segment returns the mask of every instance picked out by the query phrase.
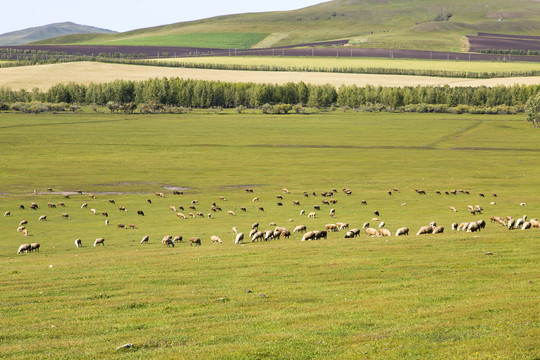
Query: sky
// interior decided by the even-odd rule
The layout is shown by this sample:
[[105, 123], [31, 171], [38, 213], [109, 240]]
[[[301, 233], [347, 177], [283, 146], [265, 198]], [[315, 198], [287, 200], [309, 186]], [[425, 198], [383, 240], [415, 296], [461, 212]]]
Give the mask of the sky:
[[48, 24], [69, 21], [79, 24], [98, 27], [121, 32], [130, 30], [179, 22], [201, 19], [214, 16], [250, 12], [277, 11], [293, 10], [317, 4], [326, 0], [235, 0], [231, 1], [223, 0], [90, 0], [7, 0], [1, 7], [0, 34]]

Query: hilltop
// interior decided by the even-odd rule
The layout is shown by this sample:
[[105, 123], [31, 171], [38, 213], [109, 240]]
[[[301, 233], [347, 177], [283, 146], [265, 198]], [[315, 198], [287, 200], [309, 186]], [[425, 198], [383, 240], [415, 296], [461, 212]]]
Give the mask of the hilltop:
[[499, 0], [486, 0], [481, 2], [458, 0], [447, 2], [432, 0], [334, 0], [294, 11], [251, 13], [222, 16], [141, 29], [115, 34], [73, 35], [40, 42], [35, 44], [76, 44], [182, 46], [231, 48], [258, 48], [339, 39], [351, 39], [351, 43], [357, 46], [372, 48], [400, 48], [429, 50], [460, 51], [468, 48], [467, 35], [473, 35], [479, 32], [495, 32], [508, 34], [535, 35], [540, 29], [540, 2], [520, 0], [510, 2]]
[[73, 34], [89, 34], [116, 33], [113, 31], [90, 26], [82, 25], [71, 22], [62, 22], [24, 29], [22, 30], [6, 33], [0, 35], [0, 46], [15, 45], [20, 45], [42, 40]]

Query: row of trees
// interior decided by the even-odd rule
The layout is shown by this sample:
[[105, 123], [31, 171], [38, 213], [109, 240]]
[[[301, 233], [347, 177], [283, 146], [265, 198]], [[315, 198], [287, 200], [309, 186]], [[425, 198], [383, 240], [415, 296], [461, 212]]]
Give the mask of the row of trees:
[[119, 80], [108, 83], [86, 85], [73, 83], [55, 85], [46, 91], [35, 90], [29, 91], [21, 90], [17, 91], [6, 88], [0, 88], [0, 102], [8, 104], [37, 101], [51, 103], [84, 104], [95, 104], [103, 106], [110, 102], [121, 104], [133, 103], [137, 105], [155, 103], [170, 106], [193, 108], [236, 108], [240, 106], [247, 108], [258, 108], [265, 104], [275, 105], [280, 104], [299, 104], [310, 107], [326, 108], [334, 105], [353, 108], [376, 104], [392, 109], [419, 104], [453, 106], [463, 105], [474, 107], [523, 107], [528, 99], [540, 93], [540, 85], [523, 85], [487, 87], [452, 87], [419, 86], [413, 87], [343, 86], [338, 89], [330, 85], [309, 85], [302, 82], [279, 85], [271, 84], [237, 83], [163, 78], [143, 81], [131, 81]]

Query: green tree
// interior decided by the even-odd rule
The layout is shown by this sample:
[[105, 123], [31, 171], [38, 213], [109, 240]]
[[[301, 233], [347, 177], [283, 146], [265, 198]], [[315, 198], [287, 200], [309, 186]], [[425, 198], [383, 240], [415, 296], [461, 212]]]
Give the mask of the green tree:
[[540, 93], [535, 96], [531, 97], [527, 102], [525, 108], [527, 116], [527, 121], [532, 122], [533, 126], [533, 127], [537, 128], [539, 126], [540, 122]]

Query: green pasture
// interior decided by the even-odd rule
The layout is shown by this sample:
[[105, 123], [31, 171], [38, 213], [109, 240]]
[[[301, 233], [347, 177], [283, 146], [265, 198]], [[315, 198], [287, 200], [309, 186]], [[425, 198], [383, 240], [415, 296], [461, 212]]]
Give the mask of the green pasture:
[[204, 64], [252, 66], [274, 66], [299, 71], [309, 71], [331, 70], [336, 68], [365, 69], [378, 68], [412, 70], [424, 70], [458, 72], [471, 72], [480, 73], [487, 72], [494, 73], [521, 72], [539, 70], [540, 65], [536, 63], [526, 62], [461, 61], [402, 59], [335, 57], [331, 58], [317, 57], [280, 57], [278, 49], [275, 57], [261, 57], [256, 56], [246, 57], [242, 56], [218, 57], [200, 57], [156, 59], [157, 62], [179, 62], [189, 64]]
[[[0, 218], [0, 306], [2, 313], [0, 353], [6, 359], [44, 358], [67, 359], [195, 359], [536, 359], [540, 351], [538, 270], [540, 229], [510, 231], [489, 221], [490, 216], [540, 217], [540, 171], [538, 165], [540, 133], [527, 124], [523, 116], [332, 112], [304, 115], [264, 115], [253, 111], [212, 113], [198, 110], [184, 115], [114, 115], [99, 113], [33, 115], [0, 113], [0, 214], [10, 211], [12, 215]], [[302, 223], [310, 230], [323, 229], [327, 223], [346, 222], [359, 229], [367, 220], [376, 228], [375, 209], [393, 235], [397, 227], [409, 226], [410, 236], [382, 238], [344, 238], [345, 232], [330, 233], [327, 239], [301, 243], [299, 234], [275, 241], [234, 245], [233, 226], [247, 235], [256, 221], [262, 230], [273, 229], [272, 221], [291, 230]], [[160, 243], [164, 235], [198, 236], [203, 240], [200, 248], [184, 243], [169, 249]], [[477, 220], [486, 219], [487, 228], [479, 233], [452, 232], [450, 223]], [[446, 228], [443, 235], [414, 236], [419, 227], [434, 221]], [[183, 213], [200, 211], [206, 216], [179, 220], [169, 206], [184, 207]], [[16, 255], [18, 246], [23, 243], [40, 242], [40, 252]], [[324, 205], [320, 193], [335, 189], [335, 205]], [[471, 195], [436, 195], [435, 190], [467, 189]], [[467, 204], [483, 206], [484, 214], [473, 216], [466, 211]], [[27, 220], [28, 237], [15, 231], [22, 219]], [[322, 206], [313, 220], [299, 211], [312, 212], [315, 205]], [[91, 246], [98, 236], [106, 239], [104, 247]], [[210, 235], [219, 235], [224, 244], [211, 244]], [[171, 186], [186, 188], [181, 195], [173, 195]], [[149, 244], [139, 245], [142, 235], [150, 235]], [[119, 229], [118, 224], [135, 224], [135, 229]], [[213, 201], [224, 211], [210, 212]], [[65, 199], [63, 192], [84, 191]], [[83, 248], [73, 246], [76, 238], [82, 239]], [[424, 189], [428, 194], [419, 196], [413, 189]], [[342, 193], [343, 187], [353, 190], [349, 197]], [[335, 208], [336, 218], [328, 217], [330, 208]], [[37, 202], [39, 209], [29, 210], [30, 203]], [[129, 342], [133, 348], [115, 350]], [[47, 215], [48, 221], [36, 221], [40, 215]], [[53, 209], [46, 204], [64, 202]], [[195, 210], [187, 208], [196, 199]]]
[[[240, 32], [214, 32], [202, 33], [193, 33], [161, 34], [153, 36], [149, 36], [127, 37], [123, 38], [107, 40], [102, 44], [111, 45], [136, 46], [160, 46], [183, 47], [193, 47], [220, 48], [224, 49], [229, 48], [248, 49], [265, 38], [268, 34], [262, 33]], [[87, 44], [95, 44], [91, 39]]]

